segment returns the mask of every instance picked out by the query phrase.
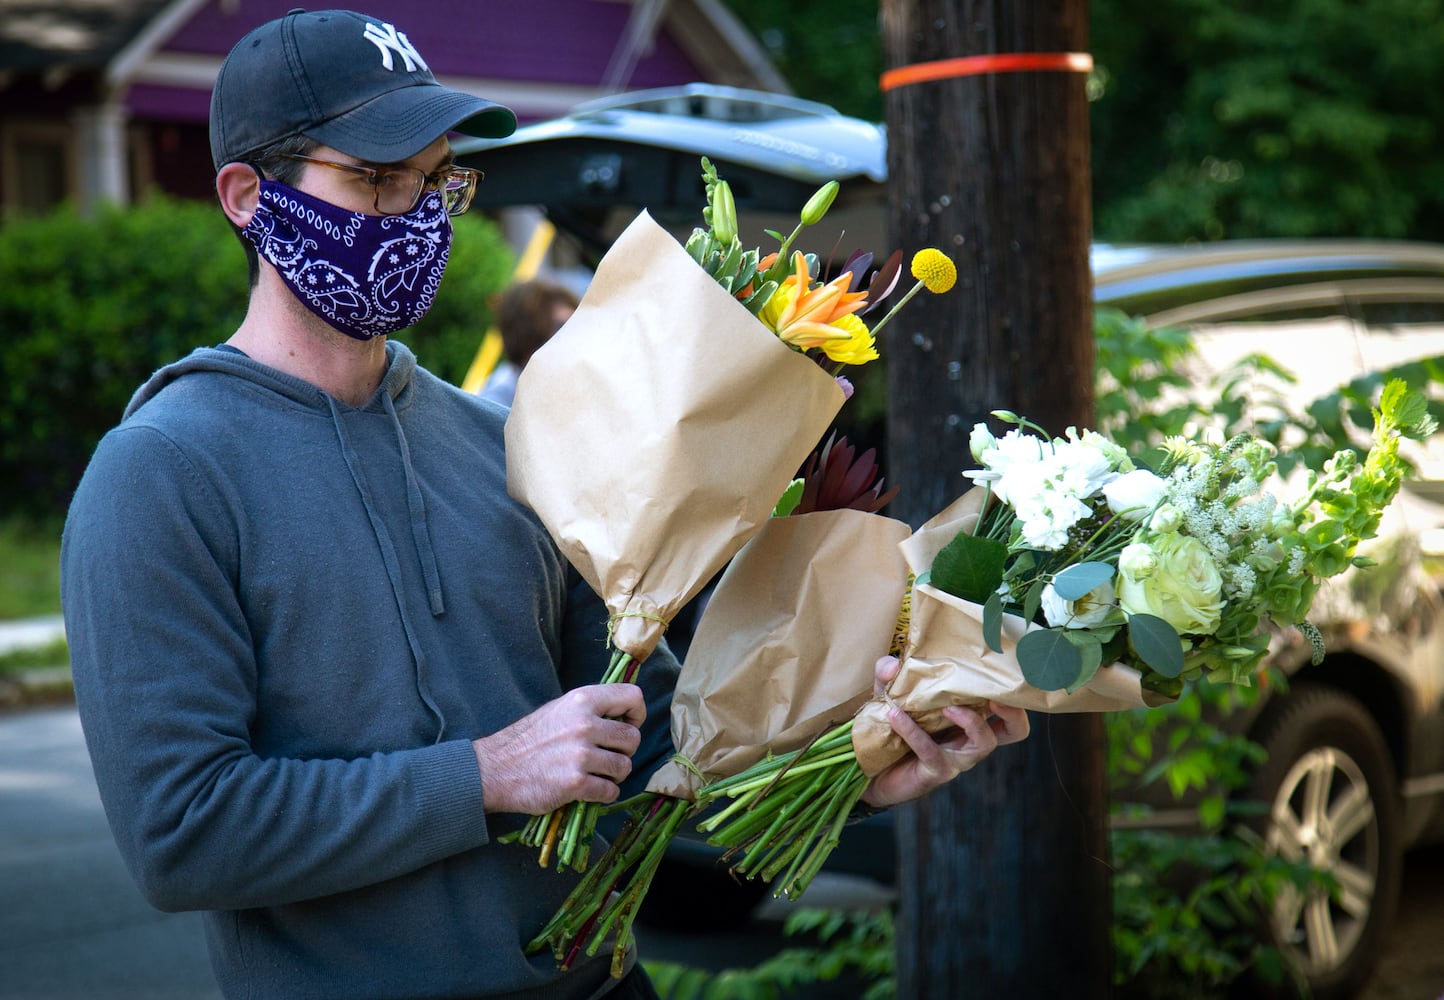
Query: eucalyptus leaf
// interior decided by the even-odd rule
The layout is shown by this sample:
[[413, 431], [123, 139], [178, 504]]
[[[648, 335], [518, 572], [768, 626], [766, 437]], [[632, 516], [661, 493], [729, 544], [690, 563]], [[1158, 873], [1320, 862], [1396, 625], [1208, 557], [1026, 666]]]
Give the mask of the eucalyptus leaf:
[[1056, 592], [1064, 600], [1075, 601], [1087, 595], [1104, 584], [1111, 583], [1115, 575], [1114, 568], [1104, 562], [1085, 562], [1068, 566], [1053, 577], [1053, 585]]
[[1062, 629], [1042, 629], [1028, 632], [1020, 641], [1015, 652], [1026, 682], [1041, 690], [1056, 690], [1069, 688], [1077, 682], [1083, 670], [1083, 659], [1079, 650], [1063, 633]]
[[1069, 693], [1073, 693], [1093, 678], [1102, 665], [1103, 659], [1103, 642], [1090, 631], [1068, 629], [1062, 634], [1078, 649], [1081, 659], [1081, 670], [1075, 682], [1068, 687]]
[[1003, 603], [1001, 595], [995, 591], [983, 604], [982, 634], [986, 645], [995, 652], [1002, 653], [1001, 637], [1003, 614]]
[[1168, 678], [1177, 678], [1184, 670], [1184, 656], [1179, 636], [1175, 629], [1160, 617], [1146, 614], [1129, 615], [1128, 626], [1130, 642], [1134, 650], [1143, 661], [1158, 674]]
[[1034, 581], [1024, 595], [1023, 608], [1023, 616], [1025, 620], [1032, 622], [1036, 621], [1041, 604], [1042, 594], [1046, 584], [1040, 579]]
[[937, 554], [931, 568], [931, 584], [942, 591], [972, 602], [982, 604], [995, 592], [1001, 583], [1008, 553], [1006, 546], [996, 540], [960, 533]]

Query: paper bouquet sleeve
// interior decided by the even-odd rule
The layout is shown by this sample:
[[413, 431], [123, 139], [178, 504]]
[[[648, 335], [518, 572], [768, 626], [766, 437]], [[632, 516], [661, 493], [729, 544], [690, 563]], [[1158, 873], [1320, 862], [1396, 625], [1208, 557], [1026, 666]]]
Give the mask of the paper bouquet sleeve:
[[781, 494], [827, 429], [845, 399], [835, 380], [813, 360], [789, 348], [707, 274], [672, 236], [642, 212], [607, 252], [571, 320], [526, 364], [506, 428], [509, 493], [536, 512], [561, 550], [605, 601], [615, 621], [613, 644], [640, 660], [651, 652], [668, 622], [766, 521]]
[[889, 651], [905, 589], [907, 569], [897, 545], [911, 531], [905, 523], [874, 514], [844, 509], [773, 519], [744, 547], [722, 577], [701, 620], [674, 695], [671, 720], [674, 745], [689, 764], [668, 763], [653, 776], [647, 790], [691, 800], [704, 775], [714, 779], [738, 773], [770, 752], [778, 755], [798, 748], [830, 727], [845, 722], [872, 693], [876, 660]]
[[[951, 725], [941, 713], [947, 705], [985, 706], [988, 700], [1044, 713], [1107, 712], [1160, 705], [1169, 699], [1141, 687], [1139, 671], [1120, 663], [1101, 667], [1092, 679], [1074, 692], [1041, 690], [1025, 682], [1015, 654], [1016, 644], [1029, 629], [1039, 628], [1014, 615], [1004, 615], [1000, 653], [989, 648], [982, 635], [983, 607], [923, 584], [913, 588], [908, 636], [899, 673], [887, 692], [889, 700], [905, 710], [927, 730], [934, 733]], [[911, 572], [920, 574], [929, 568], [938, 552], [962, 530], [972, 530], [986, 497], [985, 490], [970, 490], [902, 543], [901, 549]], [[860, 767], [869, 775], [875, 775], [907, 753], [907, 747], [887, 723], [888, 701], [872, 700], [861, 708], [854, 722], [853, 741]]]

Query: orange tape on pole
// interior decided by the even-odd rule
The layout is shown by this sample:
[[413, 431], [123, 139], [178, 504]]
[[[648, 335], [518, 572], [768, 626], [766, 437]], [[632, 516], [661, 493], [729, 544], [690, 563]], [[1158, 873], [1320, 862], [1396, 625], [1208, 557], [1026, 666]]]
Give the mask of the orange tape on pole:
[[880, 81], [881, 90], [886, 91], [910, 84], [960, 77], [995, 73], [1024, 71], [1089, 72], [1094, 67], [1091, 54], [1062, 52], [1058, 53], [1015, 53], [993, 54], [956, 58], [908, 65], [883, 72]]

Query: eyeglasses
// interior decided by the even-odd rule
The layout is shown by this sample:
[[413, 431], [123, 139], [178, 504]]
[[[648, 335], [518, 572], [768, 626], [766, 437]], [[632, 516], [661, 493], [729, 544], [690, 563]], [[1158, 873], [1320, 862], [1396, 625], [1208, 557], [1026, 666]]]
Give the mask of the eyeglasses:
[[447, 215], [458, 216], [467, 210], [473, 198], [477, 184], [484, 176], [481, 171], [466, 167], [447, 166], [429, 175], [418, 168], [402, 166], [376, 168], [321, 159], [304, 155], [286, 153], [282, 158], [306, 162], [363, 176], [373, 188], [373, 208], [382, 215], [399, 215], [411, 211], [427, 189], [441, 191]]

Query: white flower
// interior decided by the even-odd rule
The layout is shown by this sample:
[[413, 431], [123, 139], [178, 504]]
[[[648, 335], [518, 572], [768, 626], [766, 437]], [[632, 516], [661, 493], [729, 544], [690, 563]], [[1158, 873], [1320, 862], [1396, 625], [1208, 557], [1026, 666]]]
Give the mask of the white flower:
[[1149, 515], [1164, 497], [1167, 487], [1167, 482], [1148, 470], [1134, 470], [1126, 473], [1104, 485], [1103, 492], [1111, 511], [1126, 520], [1134, 522], [1141, 521]]
[[1158, 536], [1149, 543], [1156, 562], [1149, 575], [1139, 577], [1122, 568], [1121, 553], [1118, 594], [1122, 608], [1130, 615], [1147, 614], [1162, 618], [1181, 634], [1212, 634], [1219, 624], [1224, 602], [1222, 591], [1223, 583], [1219, 568], [1205, 546], [1193, 537], [1175, 533]]
[[1117, 477], [1114, 460], [1104, 451], [1088, 443], [1068, 441], [1055, 444], [1051, 466], [1055, 481], [1062, 488], [1078, 497], [1090, 497], [1099, 492], [1106, 484]]
[[1104, 624], [1119, 616], [1114, 586], [1111, 582], [1106, 582], [1075, 601], [1067, 601], [1059, 596], [1051, 583], [1045, 585], [1041, 598], [1041, 607], [1048, 626], [1081, 629]]
[[1042, 460], [1044, 453], [1044, 441], [1015, 429], [992, 442], [977, 459], [986, 467], [982, 470], [967, 470], [964, 474], [973, 480], [976, 485], [990, 484], [995, 495], [1005, 503], [1011, 503], [1012, 499], [1008, 477], [1009, 473], [1016, 468], [1035, 466]]
[[1086, 429], [1080, 434], [1071, 426], [1066, 433], [1066, 437], [1105, 453], [1115, 471], [1128, 472], [1134, 469], [1133, 464], [1124, 448], [1095, 431]]

